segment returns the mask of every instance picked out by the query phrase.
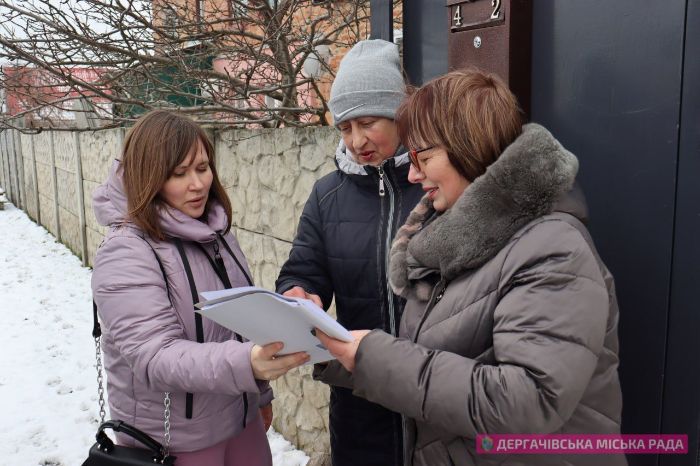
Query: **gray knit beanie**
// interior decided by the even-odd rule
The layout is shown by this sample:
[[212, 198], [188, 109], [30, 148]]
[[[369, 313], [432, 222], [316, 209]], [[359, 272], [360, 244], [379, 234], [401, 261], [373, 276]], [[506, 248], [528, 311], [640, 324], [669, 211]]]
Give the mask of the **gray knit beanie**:
[[341, 62], [331, 89], [331, 97], [328, 103], [335, 125], [347, 120], [364, 116], [376, 116], [394, 119], [397, 108], [405, 96], [406, 87], [402, 76], [398, 48], [395, 44], [378, 39], [358, 42], [344, 57]]

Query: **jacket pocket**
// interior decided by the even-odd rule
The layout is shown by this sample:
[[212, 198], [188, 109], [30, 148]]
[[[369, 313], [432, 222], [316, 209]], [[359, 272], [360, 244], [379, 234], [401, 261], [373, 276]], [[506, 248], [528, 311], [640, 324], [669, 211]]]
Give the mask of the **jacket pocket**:
[[427, 444], [423, 447], [415, 449], [413, 456], [413, 466], [456, 466], [449, 454], [447, 447], [439, 440]]
[[[468, 439], [465, 437], [456, 437], [446, 444], [446, 448], [453, 465], [458, 466], [468, 466], [481, 465], [481, 462], [484, 458], [477, 457], [474, 446], [476, 442], [472, 439]], [[487, 462], [486, 464], [499, 464], [495, 462]]]

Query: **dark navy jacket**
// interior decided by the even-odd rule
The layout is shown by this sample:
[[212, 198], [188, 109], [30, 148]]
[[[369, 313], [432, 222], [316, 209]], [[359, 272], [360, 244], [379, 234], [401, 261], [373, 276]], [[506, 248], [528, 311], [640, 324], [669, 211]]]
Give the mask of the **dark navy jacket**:
[[[409, 159], [406, 153], [385, 161], [381, 167], [360, 166], [354, 162], [341, 142], [335, 159], [338, 169], [317, 181], [303, 211], [288, 261], [283, 266], [276, 284], [277, 291], [281, 293], [297, 285], [321, 297], [325, 310], [329, 307], [334, 297], [338, 321], [349, 330], [379, 328], [391, 334], [397, 334], [404, 302], [391, 291], [387, 279], [390, 247], [396, 232], [423, 194], [421, 186], [408, 183]], [[356, 397], [346, 388], [331, 386], [330, 425], [333, 466], [397, 466], [402, 464], [402, 443], [403, 432], [401, 416], [378, 405]]]

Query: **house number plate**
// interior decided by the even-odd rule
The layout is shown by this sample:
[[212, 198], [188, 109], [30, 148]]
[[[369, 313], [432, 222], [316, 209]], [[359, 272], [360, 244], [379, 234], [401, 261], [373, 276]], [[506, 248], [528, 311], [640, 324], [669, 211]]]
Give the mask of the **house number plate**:
[[479, 28], [488, 27], [504, 21], [504, 13], [501, 0], [468, 0], [451, 6], [451, 31], [461, 31]]

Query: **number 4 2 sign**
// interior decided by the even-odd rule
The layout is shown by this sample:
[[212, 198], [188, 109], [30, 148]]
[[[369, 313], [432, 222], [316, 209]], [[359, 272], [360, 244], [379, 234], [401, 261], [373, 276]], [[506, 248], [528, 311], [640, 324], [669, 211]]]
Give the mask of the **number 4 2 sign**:
[[[451, 30], [466, 30], [485, 27], [490, 23], [502, 22], [504, 18], [501, 0], [490, 0], [490, 7], [488, 1], [480, 0], [465, 0], [452, 6], [452, 21]], [[467, 11], [463, 12], [463, 6]]]

